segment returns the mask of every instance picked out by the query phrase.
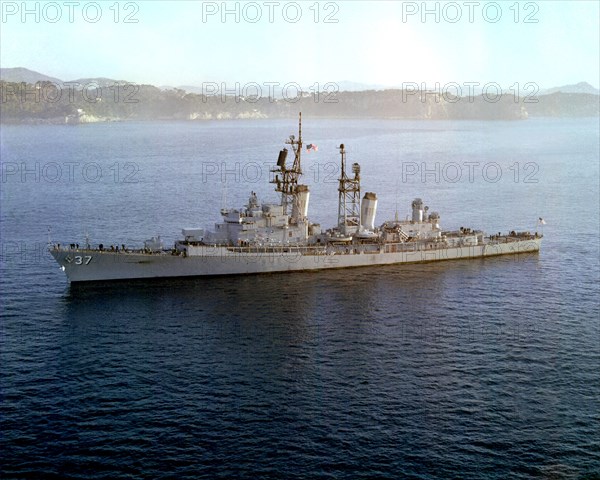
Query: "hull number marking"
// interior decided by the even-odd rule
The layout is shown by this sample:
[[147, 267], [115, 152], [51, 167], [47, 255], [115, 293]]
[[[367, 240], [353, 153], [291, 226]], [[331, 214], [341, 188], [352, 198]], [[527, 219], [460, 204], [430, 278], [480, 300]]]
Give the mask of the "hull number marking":
[[74, 257], [75, 261], [75, 265], [87, 265], [91, 262], [92, 258], [92, 256], [76, 256]]

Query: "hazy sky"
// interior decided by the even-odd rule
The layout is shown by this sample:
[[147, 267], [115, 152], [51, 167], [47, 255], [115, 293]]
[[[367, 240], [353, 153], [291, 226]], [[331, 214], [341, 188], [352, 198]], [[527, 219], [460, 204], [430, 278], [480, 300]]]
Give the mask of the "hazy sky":
[[2, 67], [26, 67], [64, 80], [100, 76], [158, 85], [197, 85], [204, 81], [231, 82], [296, 82], [305, 85], [345, 80], [378, 85], [399, 85], [403, 82], [481, 82], [498, 82], [504, 89], [518, 83], [534, 82], [543, 88], [586, 81], [598, 88], [600, 74], [599, 1], [594, 1], [471, 1], [444, 2], [356, 1], [244, 2], [156, 1], [110, 2], [69, 1], [41, 2], [1, 1], [0, 62]]

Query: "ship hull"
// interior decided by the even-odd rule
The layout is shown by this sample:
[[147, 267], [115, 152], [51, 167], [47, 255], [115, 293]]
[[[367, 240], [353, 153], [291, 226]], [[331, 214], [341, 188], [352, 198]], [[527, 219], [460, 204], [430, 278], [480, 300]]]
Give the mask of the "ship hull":
[[331, 252], [323, 251], [318, 254], [307, 254], [292, 248], [275, 251], [266, 251], [244, 252], [238, 249], [223, 247], [198, 247], [187, 256], [164, 253], [120, 252], [89, 250], [52, 249], [51, 254], [66, 274], [70, 282], [81, 282], [228, 275], [241, 275], [361, 267], [381, 265], [418, 263], [506, 255], [532, 254], [539, 251], [542, 238], [531, 239], [501, 243], [405, 251], [395, 251], [387, 245], [379, 252], [352, 253], [349, 248]]

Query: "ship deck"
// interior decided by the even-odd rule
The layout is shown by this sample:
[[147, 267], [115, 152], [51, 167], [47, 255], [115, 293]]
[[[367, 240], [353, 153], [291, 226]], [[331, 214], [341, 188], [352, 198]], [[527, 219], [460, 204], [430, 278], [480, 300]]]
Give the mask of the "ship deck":
[[[300, 245], [260, 245], [238, 246], [197, 243], [192, 243], [188, 245], [202, 249], [202, 254], [209, 256], [217, 253], [221, 255], [224, 250], [234, 255], [247, 254], [251, 255], [264, 254], [284, 254], [312, 256], [354, 254], [393, 253], [442, 250], [456, 246], [475, 246], [470, 244], [458, 245], [449, 245], [446, 241], [416, 240], [405, 242], [379, 242], [351, 243], [335, 242], [324, 244]], [[80, 253], [131, 255], [162, 255], [185, 256], [186, 254], [175, 249], [166, 249], [155, 251], [144, 248], [119, 248], [112, 246], [108, 248], [88, 247], [81, 248], [78, 244], [70, 244], [66, 246], [56, 244], [51, 246], [51, 250], [56, 251]], [[512, 232], [507, 235], [493, 235], [484, 238], [484, 242], [479, 244], [493, 246], [542, 238], [542, 235], [534, 234], [527, 232]]]

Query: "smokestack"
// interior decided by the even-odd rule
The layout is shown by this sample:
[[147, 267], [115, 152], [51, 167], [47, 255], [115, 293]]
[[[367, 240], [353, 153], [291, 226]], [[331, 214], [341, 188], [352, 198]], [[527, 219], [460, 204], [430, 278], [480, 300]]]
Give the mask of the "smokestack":
[[308, 185], [298, 185], [296, 192], [296, 197], [292, 207], [292, 218], [297, 221], [302, 218], [306, 218], [308, 214], [308, 207], [310, 194]]
[[376, 194], [371, 192], [366, 192], [362, 200], [361, 205], [361, 225], [366, 229], [373, 231], [375, 227], [374, 226], [378, 200]]
[[421, 223], [423, 220], [423, 203], [421, 199], [420, 198], [416, 198], [412, 203], [412, 221], [416, 223]]

